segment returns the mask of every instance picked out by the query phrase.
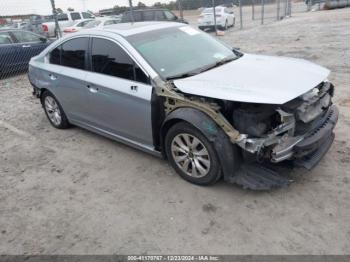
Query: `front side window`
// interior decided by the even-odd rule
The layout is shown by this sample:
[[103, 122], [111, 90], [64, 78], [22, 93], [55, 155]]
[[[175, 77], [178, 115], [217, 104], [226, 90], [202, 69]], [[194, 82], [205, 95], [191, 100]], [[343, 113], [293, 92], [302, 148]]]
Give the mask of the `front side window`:
[[176, 18], [174, 14], [169, 11], [164, 11], [164, 16], [165, 14], [166, 19], [172, 21], [172, 20], [176, 20]]
[[85, 69], [85, 66], [88, 48], [88, 38], [84, 37], [85, 38], [78, 38], [70, 40], [62, 44], [61, 51], [61, 65], [64, 66], [79, 69]]
[[57, 17], [58, 21], [68, 21], [69, 19], [68, 20], [68, 15], [66, 14], [58, 14]]
[[23, 31], [12, 31], [12, 33], [18, 41], [19, 43], [34, 42], [40, 42], [40, 36], [37, 35], [29, 32]]
[[12, 42], [11, 38], [9, 34], [10, 33], [4, 32], [0, 32], [0, 45], [3, 44], [11, 44]]
[[81, 17], [79, 13], [77, 12], [73, 12], [75, 13], [71, 13], [71, 16], [72, 20], [77, 20], [81, 19]]
[[92, 71], [98, 73], [130, 80], [135, 80], [140, 82], [147, 83], [148, 82], [148, 78], [138, 66], [135, 66], [134, 61], [130, 57], [120, 46], [113, 42], [108, 40], [98, 38], [94, 38], [92, 44], [91, 57], [92, 55]]

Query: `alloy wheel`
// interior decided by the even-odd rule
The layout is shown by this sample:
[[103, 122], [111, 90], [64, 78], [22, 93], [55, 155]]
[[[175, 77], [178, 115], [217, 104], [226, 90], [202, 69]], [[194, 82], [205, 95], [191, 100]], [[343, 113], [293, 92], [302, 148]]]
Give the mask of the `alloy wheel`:
[[184, 133], [180, 133], [173, 138], [171, 145], [171, 152], [174, 160], [176, 164], [183, 172], [192, 177], [199, 178], [206, 176], [209, 172], [211, 164], [210, 156], [207, 149], [201, 141], [196, 137], [190, 134]]

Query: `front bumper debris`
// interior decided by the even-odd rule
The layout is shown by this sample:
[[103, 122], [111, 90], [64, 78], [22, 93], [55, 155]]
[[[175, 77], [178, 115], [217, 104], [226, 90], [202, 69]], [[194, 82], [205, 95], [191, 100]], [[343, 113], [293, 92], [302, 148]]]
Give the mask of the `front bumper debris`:
[[[277, 163], [289, 159], [302, 159], [316, 151], [321, 152], [325, 151], [322, 155], [318, 155], [321, 159], [328, 150], [333, 141], [332, 136], [334, 139], [333, 131], [338, 119], [339, 112], [336, 106], [332, 105], [329, 109], [327, 113], [319, 122], [315, 129], [308, 133], [302, 136], [295, 137], [291, 137], [281, 141], [280, 143], [273, 148], [271, 156], [271, 162]], [[325, 149], [325, 145], [329, 145], [326, 151]]]

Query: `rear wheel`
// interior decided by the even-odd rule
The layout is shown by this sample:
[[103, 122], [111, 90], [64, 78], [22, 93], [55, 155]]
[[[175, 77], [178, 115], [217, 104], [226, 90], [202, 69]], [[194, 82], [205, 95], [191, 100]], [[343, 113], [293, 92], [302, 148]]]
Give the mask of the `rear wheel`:
[[61, 129], [65, 129], [69, 127], [70, 126], [67, 118], [61, 106], [58, 101], [52, 93], [48, 91], [44, 91], [42, 95], [41, 100], [45, 113], [51, 124], [56, 128]]
[[181, 122], [171, 127], [166, 136], [165, 140], [166, 154], [172, 166], [182, 178], [192, 183], [200, 185], [208, 185], [213, 184], [221, 177], [221, 169], [217, 155], [213, 145], [200, 131], [191, 125], [185, 122]]

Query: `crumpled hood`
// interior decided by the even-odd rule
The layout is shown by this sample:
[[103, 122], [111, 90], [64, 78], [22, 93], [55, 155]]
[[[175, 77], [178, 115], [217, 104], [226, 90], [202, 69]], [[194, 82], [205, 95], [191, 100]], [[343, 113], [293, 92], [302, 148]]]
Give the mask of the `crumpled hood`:
[[194, 76], [174, 81], [175, 86], [184, 93], [233, 101], [255, 103], [278, 104], [283, 104], [309, 91], [327, 78], [330, 72], [329, 70], [325, 68], [305, 60], [292, 58], [245, 54], [241, 58], [208, 71]]

